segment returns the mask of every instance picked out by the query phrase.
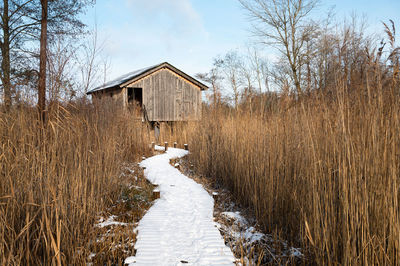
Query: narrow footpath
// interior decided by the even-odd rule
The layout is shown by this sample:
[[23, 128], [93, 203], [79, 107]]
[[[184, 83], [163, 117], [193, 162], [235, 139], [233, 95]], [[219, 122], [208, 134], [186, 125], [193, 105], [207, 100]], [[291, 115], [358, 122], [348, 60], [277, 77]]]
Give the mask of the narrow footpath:
[[125, 260], [126, 264], [133, 265], [234, 265], [235, 258], [229, 247], [225, 246], [224, 241], [213, 219], [214, 200], [204, 189], [201, 185], [186, 176], [169, 164], [170, 159], [186, 156], [187, 151], [181, 149], [169, 148], [167, 152], [162, 154], [151, 157], [141, 162], [145, 176], [152, 184], [157, 184], [160, 191], [160, 197], [148, 211], [139, 223], [135, 230], [138, 230], [137, 240], [135, 247], [137, 251], [135, 257], [129, 257]]

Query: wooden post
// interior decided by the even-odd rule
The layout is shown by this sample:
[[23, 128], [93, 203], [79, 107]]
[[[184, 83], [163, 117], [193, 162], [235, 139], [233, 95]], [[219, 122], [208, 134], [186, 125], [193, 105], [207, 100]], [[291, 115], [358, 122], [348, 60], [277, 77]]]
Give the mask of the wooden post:
[[152, 142], [151, 145], [153, 152], [155, 149], [155, 142]]
[[184, 144], [184, 149], [188, 151], [189, 149], [188, 148], [188, 144]]
[[218, 192], [212, 192], [212, 195], [215, 201], [218, 199]]
[[160, 126], [157, 122], [154, 127], [154, 134], [156, 142], [159, 143], [160, 133]]
[[160, 191], [158, 189], [154, 189], [156, 190], [153, 190], [153, 200], [161, 198], [160, 197]]
[[174, 142], [174, 148], [177, 148], [177, 142]]
[[168, 142], [163, 143], [165, 144], [165, 151], [169, 150], [168, 149]]

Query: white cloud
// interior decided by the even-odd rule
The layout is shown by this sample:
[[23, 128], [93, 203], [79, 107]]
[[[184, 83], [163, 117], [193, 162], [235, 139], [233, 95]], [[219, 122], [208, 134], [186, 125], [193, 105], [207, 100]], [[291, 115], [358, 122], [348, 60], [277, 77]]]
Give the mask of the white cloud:
[[[111, 59], [112, 69], [108, 75], [108, 79], [112, 79], [130, 71], [162, 62], [167, 61], [190, 74], [208, 71], [212, 63], [212, 58], [218, 54], [230, 49], [241, 39], [237, 37], [237, 26], [233, 32], [226, 37], [227, 31], [219, 29], [225, 24], [218, 24], [223, 17], [217, 8], [204, 2], [200, 3], [193, 0], [104, 0], [102, 4], [102, 11], [99, 17], [99, 38], [107, 40], [105, 50]], [[237, 21], [228, 22], [230, 27]]]
[[147, 24], [146, 26], [156, 24], [159, 28], [161, 26], [168, 30], [169, 34], [176, 35], [190, 34], [197, 33], [206, 34], [200, 15], [196, 12], [191, 3], [190, 0], [125, 0], [128, 6], [132, 11], [135, 18]]

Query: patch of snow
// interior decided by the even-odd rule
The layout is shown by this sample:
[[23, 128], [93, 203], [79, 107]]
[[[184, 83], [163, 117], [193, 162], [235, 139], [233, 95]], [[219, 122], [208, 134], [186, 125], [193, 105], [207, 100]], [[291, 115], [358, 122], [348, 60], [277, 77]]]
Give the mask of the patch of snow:
[[[243, 248], [247, 250], [244, 259], [248, 261], [243, 265], [252, 265], [249, 261], [250, 257], [246, 257], [247, 255], [251, 256], [251, 262], [257, 262], [260, 258], [260, 254], [254, 252], [253, 248], [257, 246], [263, 249], [269, 250], [268, 255], [262, 258], [263, 263], [272, 263], [276, 258], [295, 257], [301, 259], [303, 256], [299, 248], [289, 247], [286, 241], [278, 240], [272, 237], [271, 235], [260, 232], [254, 227], [254, 220], [250, 221], [240, 214], [240, 211], [233, 211], [238, 209], [233, 202], [229, 205], [227, 205], [223, 208], [230, 211], [219, 212], [218, 214], [221, 219], [218, 228], [226, 238], [228, 242], [238, 254], [242, 254]], [[273, 247], [276, 244], [281, 245], [282, 250], [278, 251]]]
[[113, 225], [117, 225], [124, 226], [129, 225], [126, 223], [115, 221], [113, 220], [118, 216], [112, 215], [106, 219], [105, 222], [103, 217], [100, 218], [99, 223], [96, 224], [97, 227], [104, 227]]
[[154, 150], [159, 151], [165, 151], [165, 147], [163, 146], [155, 145], [155, 146]]
[[244, 233], [244, 237], [249, 243], [253, 243], [257, 241], [259, 241], [266, 236], [266, 235], [257, 231], [256, 230], [254, 227], [249, 227]]
[[133, 174], [135, 172], [134, 169], [129, 168], [129, 167], [124, 168], [130, 173]]
[[120, 176], [120, 178], [123, 177], [127, 176], [127, 174], [129, 175], [130, 173], [130, 175], [134, 174], [134, 170], [130, 167], [129, 168], [129, 164], [125, 164], [128, 166], [123, 166], [121, 170], [122, 170]]
[[239, 211], [235, 212], [223, 212], [220, 214], [235, 221], [235, 223], [241, 223], [239, 224], [244, 225], [248, 224], [247, 220], [241, 215]]
[[145, 177], [151, 182], [159, 185], [161, 196], [148, 211], [139, 223], [137, 228], [138, 232], [136, 246], [137, 251], [136, 256], [126, 258], [125, 263], [132, 265], [179, 265], [187, 263], [191, 265], [233, 265], [235, 258], [231, 250], [225, 244], [216, 224], [213, 220], [213, 212], [214, 200], [204, 189], [201, 185], [184, 175], [180, 171], [169, 164], [170, 159], [184, 156], [189, 153], [183, 149], [169, 148], [166, 153], [148, 158], [140, 164], [144, 169]]
[[124, 262], [126, 264], [131, 264], [136, 262], [136, 260], [134, 256], [129, 256], [131, 257], [127, 257]]
[[143, 190], [143, 188], [139, 186], [135, 185], [131, 185], [130, 184], [129, 189], [133, 189], [133, 188], [137, 190]]
[[88, 261], [90, 262], [86, 263], [86, 266], [91, 266], [94, 264], [91, 262], [92, 260], [96, 255], [96, 253], [90, 253], [88, 256]]

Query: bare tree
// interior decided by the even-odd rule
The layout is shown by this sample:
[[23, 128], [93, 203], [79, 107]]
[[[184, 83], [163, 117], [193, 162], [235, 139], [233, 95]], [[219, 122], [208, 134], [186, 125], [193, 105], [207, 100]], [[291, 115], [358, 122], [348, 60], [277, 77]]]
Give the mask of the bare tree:
[[[78, 56], [81, 58], [80, 71], [82, 83], [82, 88], [85, 95], [89, 89], [95, 85], [93, 84], [99, 83], [102, 73], [101, 65], [102, 61], [100, 57], [104, 49], [104, 42], [99, 43], [97, 27], [97, 23], [95, 23], [95, 26], [89, 37], [82, 47], [82, 53]], [[103, 60], [103, 65], [107, 67], [107, 60]]]
[[252, 63], [250, 58], [249, 59], [248, 55], [239, 67], [241, 76], [242, 75], [245, 86], [246, 87], [249, 89], [253, 88], [253, 83], [256, 77], [257, 71], [257, 69], [255, 69], [252, 67]]
[[[37, 19], [39, 13], [33, 0], [2, 0], [0, 3], [0, 41], [1, 63], [0, 79], [2, 84], [3, 92], [3, 98], [6, 111], [10, 109], [12, 102], [12, 86], [13, 88], [12, 79], [17, 68], [20, 74], [26, 72], [20, 68], [27, 64], [19, 64], [18, 60], [22, 59], [21, 54], [23, 43], [32, 39], [36, 35], [38, 27], [40, 23]], [[18, 68], [14, 66], [18, 64]]]
[[80, 34], [85, 25], [79, 20], [79, 14], [84, 10], [85, 6], [94, 2], [90, 0], [79, 0], [81, 1], [73, 0], [56, 0], [50, 1], [50, 6], [48, 0], [40, 0], [41, 11], [41, 22], [40, 27], [41, 31], [40, 44], [40, 53], [39, 57], [40, 63], [38, 87], [38, 107], [40, 116], [42, 121], [45, 121], [46, 82], [47, 44], [48, 40], [47, 33], [48, 35], [47, 28], [49, 22], [51, 33], [54, 34], [66, 35], [71, 34]]
[[76, 90], [75, 88], [76, 84], [74, 72], [76, 71], [76, 62], [75, 57], [78, 47], [75, 39], [70, 38], [67, 36], [58, 36], [49, 44], [48, 51], [47, 70], [48, 82], [47, 80], [48, 90], [48, 99], [52, 102], [62, 99], [67, 100], [71, 100], [76, 94]]
[[45, 120], [45, 106], [46, 78], [46, 74], [47, 52], [47, 34], [48, 12], [48, 0], [41, 0], [41, 13], [42, 11], [41, 20], [41, 24], [40, 47], [40, 54], [39, 58], [40, 62], [39, 74], [38, 89], [38, 103], [39, 115], [42, 122], [46, 121]]
[[306, 24], [306, 17], [316, 5], [318, 0], [239, 0], [243, 7], [248, 11], [250, 16], [258, 23], [254, 25], [255, 31], [261, 38], [266, 38], [265, 42], [268, 44], [273, 44], [286, 58], [291, 70], [291, 77], [298, 94], [302, 94], [301, 83], [301, 68], [303, 63], [304, 53], [303, 49], [306, 36], [309, 34]]
[[218, 107], [221, 102], [220, 82], [219, 84], [219, 82], [222, 78], [219, 73], [218, 67], [214, 66], [209, 72], [205, 73], [200, 73], [196, 74], [196, 78], [197, 78], [206, 82], [210, 84], [212, 89], [211, 94], [212, 104], [215, 110]]
[[111, 58], [107, 55], [101, 54], [103, 55], [101, 59], [101, 63], [100, 64], [102, 68], [102, 75], [103, 79], [102, 82], [104, 85], [107, 81], [109, 72], [110, 72], [112, 61], [111, 63]]
[[256, 47], [252, 47], [248, 49], [248, 56], [251, 68], [252, 68], [255, 74], [255, 79], [256, 79], [259, 92], [259, 94], [261, 94], [263, 90], [263, 86], [268, 93], [269, 89], [268, 65], [268, 63], [266, 59], [260, 56], [258, 49]]
[[[11, 74], [10, 63], [10, 26], [9, 5], [8, 0], [3, 0], [3, 8], [1, 16], [1, 20], [0, 24], [2, 29], [2, 40], [0, 41], [1, 53], [2, 57], [1, 64], [1, 79], [3, 87], [4, 101], [6, 111], [9, 111], [11, 104], [11, 89], [10, 78]], [[8, 49], [5, 48], [8, 47]]]
[[240, 73], [242, 77], [244, 86], [244, 89], [242, 95], [242, 101], [247, 102], [249, 107], [250, 113], [252, 110], [252, 102], [255, 91], [255, 86], [254, 88], [253, 84], [257, 77], [258, 72], [257, 68], [254, 68], [250, 51], [248, 51], [248, 54], [244, 56], [241, 64], [240, 65]]
[[76, 40], [74, 37], [67, 35], [58, 35], [53, 38], [48, 48], [47, 72], [48, 81], [46, 82], [48, 99], [52, 102], [60, 100], [65, 100], [69, 101], [76, 97], [86, 97], [86, 92], [91, 88], [105, 81], [110, 67], [110, 59], [103, 53], [104, 42], [99, 42], [96, 27], [93, 31], [89, 32], [81, 42]]
[[242, 83], [240, 69], [242, 64], [242, 60], [237, 52], [231, 51], [226, 54], [223, 58], [220, 58], [215, 61], [215, 65], [222, 70], [228, 83], [233, 91], [234, 103], [236, 109], [238, 108], [240, 91], [240, 84]]

